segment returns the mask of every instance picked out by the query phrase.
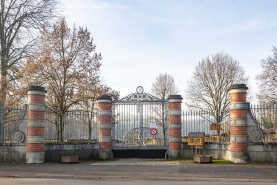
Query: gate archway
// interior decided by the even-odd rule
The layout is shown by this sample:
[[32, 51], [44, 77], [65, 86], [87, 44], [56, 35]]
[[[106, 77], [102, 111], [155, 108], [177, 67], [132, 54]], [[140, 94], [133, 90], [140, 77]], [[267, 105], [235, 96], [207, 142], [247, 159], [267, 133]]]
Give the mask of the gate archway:
[[112, 132], [113, 150], [114, 156], [118, 150], [122, 150], [126, 152], [128, 150], [153, 150], [164, 150], [164, 151], [168, 149], [168, 100], [160, 99], [150, 94], [143, 92], [143, 87], [139, 86], [135, 92], [119, 100], [112, 101]]

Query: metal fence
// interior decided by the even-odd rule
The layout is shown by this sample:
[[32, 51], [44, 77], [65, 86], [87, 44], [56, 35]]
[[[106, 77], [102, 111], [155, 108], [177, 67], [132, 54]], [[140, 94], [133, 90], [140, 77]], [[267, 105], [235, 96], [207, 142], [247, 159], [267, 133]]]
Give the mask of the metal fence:
[[258, 105], [252, 104], [248, 109], [250, 108], [250, 110], [252, 114], [254, 120], [260, 129], [262, 130], [263, 136], [262, 142], [277, 142], [277, 105]]
[[[45, 141], [58, 143], [61, 142], [92, 142], [98, 140], [98, 112], [79, 111], [81, 110], [70, 111], [63, 113], [46, 108]], [[215, 113], [211, 110], [188, 110], [182, 112], [182, 141], [187, 141], [188, 132], [204, 132], [206, 137], [206, 142], [230, 142], [230, 120], [229, 111], [228, 109], [218, 124], [215, 118]], [[114, 134], [113, 132], [114, 139], [122, 140], [124, 135], [123, 133], [127, 133], [134, 129], [133, 133], [137, 132], [135, 128], [140, 127], [133, 124], [142, 122], [148, 124], [142, 126], [148, 128], [150, 123], [156, 123], [157, 112], [153, 111], [158, 105], [153, 105], [143, 108], [143, 112], [138, 113], [137, 109], [139, 106], [134, 104], [133, 108], [129, 106], [124, 106], [114, 112], [113, 121], [115, 125], [120, 126]], [[0, 107], [0, 144], [7, 143], [21, 143], [26, 137], [22, 130], [24, 126], [22, 122], [27, 111], [27, 105], [19, 107]], [[254, 120], [263, 133], [263, 138], [262, 142], [277, 142], [277, 105], [252, 105], [248, 105], [248, 109], [252, 114]], [[157, 126], [158, 133], [162, 133], [161, 127]], [[135, 118], [131, 113], [133, 109]], [[141, 119], [139, 115], [144, 115]], [[165, 116], [165, 121], [168, 119]], [[127, 115], [125, 111], [129, 112]], [[115, 115], [117, 115], [115, 120]]]
[[82, 111], [82, 110], [69, 111], [64, 113], [60, 113], [47, 108], [46, 110], [46, 114], [45, 137], [45, 142], [49, 143], [72, 142], [92, 142], [98, 140], [98, 116], [97, 112]]
[[[204, 132], [205, 134], [205, 141], [208, 142], [229, 142], [230, 140], [230, 117], [229, 110], [226, 111], [220, 119], [216, 119], [215, 112], [211, 110], [188, 110], [182, 112], [182, 140], [183, 142], [187, 142], [187, 137], [190, 131], [191, 132]], [[220, 120], [221, 121], [216, 121], [216, 120]]]
[[113, 103], [113, 113], [112, 120], [113, 126], [112, 130], [113, 148], [117, 149], [128, 148], [146, 149], [153, 148], [167, 148], [168, 130], [168, 101], [144, 101], [120, 101]]
[[26, 136], [25, 136], [24, 132], [22, 132], [21, 124], [26, 114], [27, 110], [27, 105], [23, 105], [25, 106], [16, 107], [8, 106], [9, 107], [1, 106], [0, 109], [0, 144], [9, 143], [18, 143], [23, 142]]

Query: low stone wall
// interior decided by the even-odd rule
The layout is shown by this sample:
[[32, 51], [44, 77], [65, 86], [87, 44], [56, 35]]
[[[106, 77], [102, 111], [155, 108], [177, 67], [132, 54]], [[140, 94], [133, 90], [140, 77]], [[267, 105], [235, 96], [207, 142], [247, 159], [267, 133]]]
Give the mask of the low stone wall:
[[27, 144], [13, 144], [9, 145], [0, 145], [0, 163], [25, 163], [26, 161]]
[[61, 156], [79, 156], [79, 160], [86, 160], [99, 159], [99, 144], [97, 143], [82, 144], [78, 143], [74, 144], [76, 143], [57, 144], [47, 143], [45, 145], [45, 162], [60, 162], [61, 160]]
[[[277, 143], [248, 143], [247, 153], [249, 162], [257, 162], [266, 163], [277, 162]], [[206, 143], [205, 145], [205, 149], [201, 150], [201, 155], [212, 155], [213, 159], [220, 159], [229, 160], [231, 159], [230, 152], [230, 143], [223, 143], [219, 144], [215, 143]], [[194, 155], [194, 151], [193, 147], [189, 146], [188, 146], [187, 142], [183, 142], [182, 145], [182, 158], [188, 159], [190, 158], [192, 159]]]
[[248, 144], [248, 150], [249, 160], [252, 162], [269, 162], [267, 163], [273, 162], [277, 162], [277, 143], [257, 143], [253, 144]]
[[[213, 159], [219, 159], [230, 160], [230, 143], [206, 143], [205, 145], [205, 149], [199, 150], [198, 151], [198, 155], [200, 150], [200, 155], [212, 155]], [[182, 142], [181, 147], [181, 152], [182, 158], [187, 159], [192, 159], [194, 155], [195, 150], [194, 149], [191, 145], [190, 147], [187, 142]]]
[[[61, 156], [79, 156], [79, 160], [88, 160], [99, 159], [99, 143], [81, 144], [69, 144], [71, 143], [63, 144], [54, 144], [47, 143], [45, 146], [45, 162], [61, 162]], [[271, 143], [255, 143], [253, 144], [248, 144], [248, 150], [249, 162], [277, 162], [277, 144]], [[12, 144], [10, 145], [0, 145], [0, 163], [26, 163], [27, 144]], [[205, 147], [206, 148], [200, 151], [200, 155], [212, 155], [214, 159], [219, 159], [230, 160], [230, 143], [223, 143], [219, 144], [215, 143], [206, 143]], [[181, 152], [182, 158], [192, 159], [194, 155], [194, 150], [192, 146], [188, 146], [187, 142], [182, 142], [181, 147]]]

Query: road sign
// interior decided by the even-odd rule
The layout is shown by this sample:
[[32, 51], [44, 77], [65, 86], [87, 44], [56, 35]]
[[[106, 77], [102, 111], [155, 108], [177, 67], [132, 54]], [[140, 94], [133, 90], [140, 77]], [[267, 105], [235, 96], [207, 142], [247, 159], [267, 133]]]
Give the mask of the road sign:
[[158, 132], [156, 128], [152, 128], [150, 131], [151, 135], [155, 136], [155, 134], [156, 136]]
[[157, 130], [158, 124], [156, 123], [150, 123], [150, 128], [153, 129], [151, 128], [156, 128]]

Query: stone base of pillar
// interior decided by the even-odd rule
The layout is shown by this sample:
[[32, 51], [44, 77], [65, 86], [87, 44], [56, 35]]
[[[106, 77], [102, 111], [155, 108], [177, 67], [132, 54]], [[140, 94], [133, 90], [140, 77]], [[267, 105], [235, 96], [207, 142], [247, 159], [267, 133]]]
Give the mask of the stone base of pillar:
[[100, 149], [99, 152], [99, 159], [104, 160], [112, 160], [113, 158], [113, 154], [111, 149]]
[[177, 159], [181, 159], [181, 149], [174, 150], [170, 149], [169, 150], [169, 159], [173, 160]]
[[45, 153], [43, 152], [27, 152], [26, 155], [26, 163], [29, 164], [39, 164], [44, 163], [45, 159]]
[[249, 158], [247, 152], [230, 152], [230, 161], [234, 163], [247, 163]]

